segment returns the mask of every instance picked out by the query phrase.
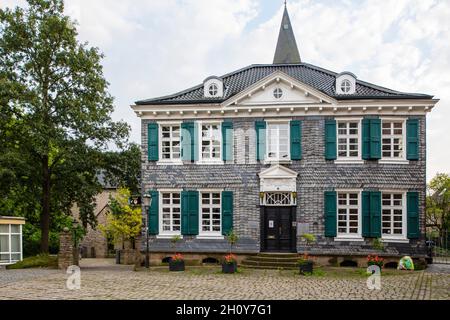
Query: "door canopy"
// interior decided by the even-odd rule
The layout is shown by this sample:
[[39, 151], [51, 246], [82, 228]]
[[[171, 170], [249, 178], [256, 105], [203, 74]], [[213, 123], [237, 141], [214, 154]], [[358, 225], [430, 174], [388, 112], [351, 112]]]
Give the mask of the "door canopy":
[[260, 184], [261, 192], [297, 192], [297, 187], [296, 181], [298, 173], [290, 169], [280, 165], [275, 165], [263, 171], [259, 174], [260, 180]]

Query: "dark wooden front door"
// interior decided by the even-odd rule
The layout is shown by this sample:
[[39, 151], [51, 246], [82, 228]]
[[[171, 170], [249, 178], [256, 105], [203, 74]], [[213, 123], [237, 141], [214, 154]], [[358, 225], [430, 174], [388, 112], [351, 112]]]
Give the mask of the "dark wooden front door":
[[295, 223], [295, 207], [264, 207], [262, 210], [262, 223], [263, 227], [262, 234], [262, 251], [271, 252], [296, 252], [296, 245], [295, 241], [296, 227], [293, 223]]

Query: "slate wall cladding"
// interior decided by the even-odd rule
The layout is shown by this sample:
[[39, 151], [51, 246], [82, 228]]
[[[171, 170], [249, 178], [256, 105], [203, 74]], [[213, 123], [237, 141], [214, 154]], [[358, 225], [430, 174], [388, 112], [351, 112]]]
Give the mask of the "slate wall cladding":
[[[332, 238], [324, 238], [323, 193], [338, 188], [363, 188], [368, 190], [391, 189], [420, 192], [420, 227], [423, 235], [425, 231], [426, 149], [426, 116], [413, 117], [420, 119], [420, 161], [412, 161], [408, 164], [379, 164], [375, 161], [367, 161], [362, 165], [337, 165], [332, 161], [324, 160], [324, 125], [327, 117], [312, 116], [288, 118], [303, 121], [303, 133], [302, 138], [303, 160], [285, 166], [299, 173], [297, 182], [298, 194], [297, 221], [308, 225], [309, 231], [317, 236], [318, 242], [311, 251], [316, 254], [367, 254], [371, 248], [370, 241], [350, 243], [346, 242], [334, 242]], [[256, 162], [256, 137], [254, 125], [256, 118], [234, 119], [234, 158], [231, 164], [219, 165], [199, 165], [188, 163], [182, 166], [162, 166], [147, 160], [147, 120], [142, 120], [142, 174], [143, 190], [171, 188], [182, 188], [186, 190], [195, 190], [205, 188], [221, 188], [234, 191], [234, 227], [241, 240], [235, 251], [245, 253], [259, 253], [260, 239], [259, 172], [270, 167]], [[182, 252], [220, 252], [228, 250], [228, 246], [225, 240], [200, 240], [185, 237], [184, 241], [176, 249]], [[409, 245], [391, 243], [387, 244], [387, 251], [398, 254], [424, 254], [424, 238], [417, 241], [411, 240]], [[166, 239], [152, 239], [151, 251], [170, 250], [170, 241]], [[303, 251], [302, 243], [299, 238], [297, 247], [299, 252]]]

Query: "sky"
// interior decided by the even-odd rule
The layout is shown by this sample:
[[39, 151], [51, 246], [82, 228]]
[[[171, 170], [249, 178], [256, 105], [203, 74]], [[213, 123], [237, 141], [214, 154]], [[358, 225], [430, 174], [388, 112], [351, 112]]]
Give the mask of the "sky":
[[[211, 75], [219, 76], [252, 64], [272, 62], [283, 11], [284, 0], [66, 0], [66, 13], [78, 22], [79, 39], [99, 48], [105, 54], [104, 73], [110, 84], [110, 92], [115, 98], [114, 119], [127, 121], [132, 127], [131, 141], [140, 142], [140, 122], [129, 106], [136, 101], [174, 93], [198, 84]], [[303, 61], [337, 72], [352, 71], [359, 79], [400, 91], [433, 94], [440, 102], [428, 117], [427, 128], [427, 154], [428, 158], [427, 177], [428, 181], [437, 173], [450, 173], [450, 131], [447, 121], [450, 117], [450, 0], [288, 0], [288, 8], [301, 55]], [[25, 0], [2, 0], [0, 7], [23, 5]]]

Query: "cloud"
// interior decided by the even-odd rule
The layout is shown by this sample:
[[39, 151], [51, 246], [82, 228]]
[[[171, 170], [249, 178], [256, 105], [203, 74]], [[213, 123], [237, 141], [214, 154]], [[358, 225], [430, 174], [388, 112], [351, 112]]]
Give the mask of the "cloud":
[[[210, 75], [221, 75], [254, 63], [271, 63], [274, 52], [283, 9], [281, 0], [277, 11], [267, 15], [268, 2], [260, 0], [71, 0], [66, 2], [66, 12], [79, 21], [79, 35], [80, 39], [100, 48], [106, 55], [104, 63], [106, 76], [111, 85], [111, 92], [116, 98], [115, 118], [125, 120], [133, 126], [133, 141], [140, 141], [140, 122], [128, 106], [136, 100], [170, 94], [197, 84]], [[339, 72], [349, 70], [356, 74], [358, 78], [400, 91], [430, 93], [441, 99], [437, 107], [428, 117], [428, 180], [437, 172], [450, 172], [450, 138], [446, 123], [450, 116], [450, 59], [450, 0], [366, 0], [362, 1], [292, 0], [289, 4], [289, 10], [303, 61]], [[0, 6], [13, 5], [24, 1], [14, 0], [3, 0]], [[259, 20], [262, 15], [271, 17], [265, 21]]]

